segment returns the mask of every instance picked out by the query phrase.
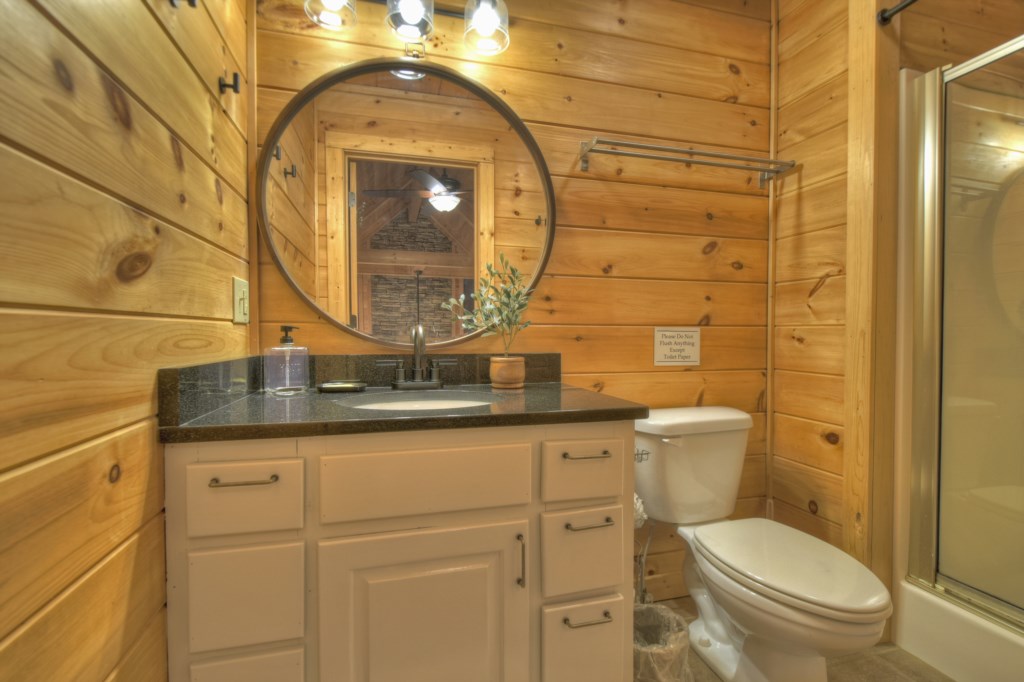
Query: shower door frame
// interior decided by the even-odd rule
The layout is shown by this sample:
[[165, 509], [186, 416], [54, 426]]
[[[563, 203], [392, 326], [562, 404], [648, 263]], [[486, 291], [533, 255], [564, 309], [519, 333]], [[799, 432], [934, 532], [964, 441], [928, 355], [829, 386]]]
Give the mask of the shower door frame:
[[943, 318], [943, 285], [945, 166], [945, 97], [947, 84], [1024, 48], [1023, 35], [957, 66], [941, 67], [917, 77], [911, 84], [907, 99], [909, 128], [906, 148], [907, 162], [908, 184], [911, 194], [908, 216], [914, 229], [913, 249], [912, 377], [910, 495], [910, 516], [908, 566], [908, 581], [983, 617], [1024, 634], [1024, 612], [940, 573], [938, 569], [939, 455], [940, 450]]

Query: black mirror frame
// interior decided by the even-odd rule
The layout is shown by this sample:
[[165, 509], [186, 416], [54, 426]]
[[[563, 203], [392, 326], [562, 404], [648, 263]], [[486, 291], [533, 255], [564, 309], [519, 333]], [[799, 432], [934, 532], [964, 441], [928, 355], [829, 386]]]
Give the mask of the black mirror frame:
[[[257, 162], [255, 196], [258, 227], [275, 264], [295, 293], [323, 319], [340, 329], [359, 338], [390, 348], [411, 349], [413, 344], [382, 340], [353, 328], [336, 319], [321, 308], [299, 285], [288, 271], [274, 243], [267, 213], [266, 198], [266, 181], [273, 158], [276, 143], [296, 114], [320, 93], [340, 82], [367, 74], [410, 68], [451, 81], [480, 98], [501, 115], [526, 146], [540, 175], [547, 206], [547, 234], [542, 252], [529, 284], [529, 290], [535, 289], [545, 269], [550, 256], [555, 234], [555, 210], [554, 191], [549, 170], [536, 140], [514, 110], [490, 90], [453, 69], [434, 63], [412, 59], [379, 58], [356, 62], [328, 73], [314, 81], [297, 94], [282, 110], [268, 132]], [[483, 330], [477, 331], [445, 341], [429, 343], [429, 348], [444, 348], [460, 344], [483, 335]]]

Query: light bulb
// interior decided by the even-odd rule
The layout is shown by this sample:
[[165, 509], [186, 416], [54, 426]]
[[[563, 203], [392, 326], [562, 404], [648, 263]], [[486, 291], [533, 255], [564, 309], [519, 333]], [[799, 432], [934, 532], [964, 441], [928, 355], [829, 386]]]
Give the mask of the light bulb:
[[399, 5], [399, 12], [402, 19], [405, 23], [414, 25], [419, 23], [423, 19], [425, 12], [425, 8], [420, 0], [400, 0]]
[[443, 194], [436, 194], [427, 200], [436, 210], [443, 212], [449, 212], [455, 209], [461, 201], [459, 197], [453, 195]]
[[321, 0], [321, 4], [323, 5], [324, 9], [330, 12], [336, 13], [340, 10], [344, 3], [344, 0]]
[[341, 17], [337, 12], [324, 10], [318, 14], [318, 23], [328, 28], [340, 29], [342, 25], [342, 21]]
[[355, 0], [305, 0], [304, 7], [306, 14], [315, 24], [328, 29], [337, 31], [354, 26], [356, 22]]
[[471, 28], [477, 32], [477, 34], [484, 38], [492, 36], [500, 24], [500, 18], [494, 7], [488, 4], [481, 4], [476, 10], [471, 19]]

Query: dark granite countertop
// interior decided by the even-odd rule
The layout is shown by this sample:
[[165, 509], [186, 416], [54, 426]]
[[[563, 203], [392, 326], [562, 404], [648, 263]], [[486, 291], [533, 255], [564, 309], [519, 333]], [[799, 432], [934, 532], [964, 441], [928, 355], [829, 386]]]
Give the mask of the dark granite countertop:
[[479, 384], [444, 387], [444, 397], [486, 401], [485, 405], [459, 408], [422, 410], [362, 409], [354, 405], [390, 399], [440, 398], [434, 391], [393, 391], [387, 388], [370, 388], [361, 393], [320, 393], [313, 389], [300, 395], [281, 398], [264, 392], [251, 392], [199, 416], [177, 424], [162, 423], [159, 430], [161, 442], [190, 442], [421, 430], [549, 424], [640, 419], [649, 415], [647, 406], [555, 382], [527, 384], [522, 390], [503, 391]]
[[437, 391], [393, 391], [390, 387], [395, 371], [380, 362], [407, 359], [400, 355], [310, 356], [310, 385], [356, 376], [370, 386], [362, 393], [320, 393], [312, 386], [303, 394], [283, 398], [260, 390], [262, 383], [262, 360], [259, 356], [190, 367], [161, 369], [158, 373], [159, 433], [161, 442], [192, 442], [442, 429], [531, 425], [639, 419], [649, 415], [646, 406], [562, 384], [559, 354], [526, 354], [527, 384], [523, 390], [499, 391], [486, 384], [488, 356], [467, 354], [444, 357], [445, 397], [484, 402], [478, 406], [426, 410], [362, 409], [357, 404], [392, 399], [408, 400], [420, 397], [431, 401], [441, 397]]

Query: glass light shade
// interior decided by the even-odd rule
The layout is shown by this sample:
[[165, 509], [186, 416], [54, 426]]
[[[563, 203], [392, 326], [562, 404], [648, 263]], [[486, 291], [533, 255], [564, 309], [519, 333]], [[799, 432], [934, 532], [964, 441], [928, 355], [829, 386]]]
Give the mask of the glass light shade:
[[468, 0], [465, 11], [465, 29], [464, 38], [466, 46], [478, 54], [487, 55], [496, 55], [507, 49], [510, 43], [508, 10], [504, 0]]
[[304, 7], [306, 14], [315, 24], [328, 29], [337, 31], [353, 27], [356, 23], [356, 13], [355, 0], [305, 0]]
[[455, 209], [459, 204], [461, 200], [458, 196], [443, 194], [435, 195], [428, 199], [429, 203], [437, 210], [443, 212], [449, 212]]
[[433, 0], [387, 0], [387, 23], [394, 33], [405, 42], [414, 42], [422, 40], [432, 34], [434, 26], [434, 5]]

